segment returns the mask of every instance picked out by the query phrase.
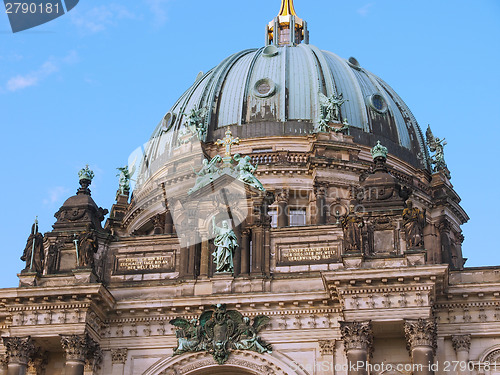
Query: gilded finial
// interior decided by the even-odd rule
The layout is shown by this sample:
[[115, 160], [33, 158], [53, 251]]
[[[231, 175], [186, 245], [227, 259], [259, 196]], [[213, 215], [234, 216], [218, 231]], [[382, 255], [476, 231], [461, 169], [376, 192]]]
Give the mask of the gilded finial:
[[228, 128], [225, 133], [225, 137], [222, 139], [217, 140], [215, 144], [223, 146], [225, 147], [225, 156], [223, 160], [229, 159], [230, 162], [231, 156], [231, 147], [236, 144], [239, 144], [240, 140], [239, 138], [233, 138], [232, 134], [229, 128]]
[[281, 0], [281, 5], [279, 14], [275, 19], [268, 24], [266, 35], [266, 45], [285, 46], [285, 45], [292, 46], [298, 45], [303, 41], [308, 44], [309, 40], [306, 21], [303, 20], [298, 17], [294, 8], [293, 0]]
[[282, 0], [281, 3], [281, 7], [280, 11], [279, 16], [291, 16], [289, 15], [297, 16], [297, 15], [294, 8], [293, 0]]

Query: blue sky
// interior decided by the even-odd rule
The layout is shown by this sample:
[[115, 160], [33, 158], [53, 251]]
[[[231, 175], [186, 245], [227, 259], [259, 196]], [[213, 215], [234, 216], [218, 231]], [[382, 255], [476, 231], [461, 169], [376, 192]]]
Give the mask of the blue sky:
[[[97, 205], [110, 209], [118, 184], [115, 167], [126, 165], [129, 153], [148, 139], [157, 123], [179, 97], [194, 81], [199, 71], [207, 71], [232, 53], [248, 48], [261, 47], [264, 42], [264, 26], [278, 13], [280, 0], [227, 1], [185, 0], [81, 0], [79, 5], [66, 15], [34, 29], [12, 35], [6, 14], [0, 12], [0, 120], [3, 164], [0, 191], [3, 200], [0, 215], [0, 287], [17, 286], [17, 274], [23, 267], [20, 258], [35, 215], [39, 216], [41, 232], [49, 231], [55, 220], [53, 215], [67, 198], [75, 193], [78, 186], [77, 172], [88, 162], [97, 175], [91, 187]], [[309, 22], [310, 43], [346, 58], [353, 56], [366, 68], [382, 78], [396, 90], [409, 106], [424, 130], [429, 122], [436, 136], [447, 138], [446, 159], [452, 174], [452, 182], [472, 220], [464, 226], [464, 256], [469, 258], [467, 266], [500, 265], [500, 248], [497, 233], [496, 193], [500, 182], [498, 163], [500, 89], [500, 2], [493, 0], [428, 0], [412, 1], [390, 0], [294, 0], [298, 15]]]

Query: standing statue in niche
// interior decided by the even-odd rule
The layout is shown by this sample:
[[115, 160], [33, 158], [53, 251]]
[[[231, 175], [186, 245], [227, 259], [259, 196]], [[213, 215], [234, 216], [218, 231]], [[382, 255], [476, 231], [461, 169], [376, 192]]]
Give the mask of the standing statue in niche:
[[344, 238], [344, 250], [347, 252], [362, 252], [362, 229], [364, 226], [364, 222], [362, 218], [356, 214], [354, 204], [349, 205], [349, 212], [342, 218], [341, 223], [343, 228]]
[[235, 154], [233, 158], [237, 163], [237, 169], [239, 173], [238, 179], [243, 182], [251, 186], [256, 188], [261, 191], [265, 191], [265, 190], [261, 182], [254, 176], [254, 172], [256, 171], [257, 167], [252, 165], [250, 156], [241, 157], [239, 154]]
[[28, 238], [21, 260], [26, 262], [26, 266], [23, 272], [31, 272], [42, 273], [43, 271], [45, 257], [43, 243], [43, 235], [38, 232], [38, 221], [37, 218], [32, 226], [31, 233]]
[[94, 255], [98, 250], [98, 243], [97, 236], [94, 230], [91, 229], [90, 225], [88, 225], [85, 231], [81, 233], [78, 237], [78, 267], [85, 268], [89, 268], [94, 269]]
[[407, 207], [403, 211], [403, 223], [405, 231], [406, 237], [406, 243], [407, 249], [414, 249], [423, 247], [424, 243], [423, 238], [423, 230], [426, 222], [425, 215], [425, 210], [423, 211], [417, 208], [413, 207], [413, 204], [411, 200], [407, 201]]
[[226, 220], [222, 221], [222, 227], [217, 227], [215, 223], [215, 218], [212, 218], [212, 225], [214, 237], [214, 244], [216, 248], [212, 255], [213, 255], [217, 273], [227, 272], [232, 273], [234, 269], [233, 257], [236, 249], [238, 247], [237, 238], [233, 230], [229, 226]]

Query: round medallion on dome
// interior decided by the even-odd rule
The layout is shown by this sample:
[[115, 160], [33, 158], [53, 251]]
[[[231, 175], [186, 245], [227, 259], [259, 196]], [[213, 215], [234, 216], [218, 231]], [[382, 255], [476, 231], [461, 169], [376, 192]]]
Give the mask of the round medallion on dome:
[[276, 85], [272, 80], [268, 78], [258, 80], [255, 84], [254, 89], [254, 95], [260, 98], [263, 98], [273, 96], [276, 91]]

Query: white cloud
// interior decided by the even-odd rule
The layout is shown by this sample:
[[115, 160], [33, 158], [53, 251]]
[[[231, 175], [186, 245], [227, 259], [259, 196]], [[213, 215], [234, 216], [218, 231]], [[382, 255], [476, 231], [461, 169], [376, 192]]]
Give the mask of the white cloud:
[[69, 189], [65, 187], [59, 186], [53, 188], [48, 191], [48, 196], [47, 198], [43, 200], [43, 204], [46, 205], [52, 205], [60, 201], [66, 197], [69, 193]]
[[9, 79], [6, 84], [6, 90], [13, 92], [27, 88], [35, 85], [49, 76], [59, 71], [61, 66], [65, 64], [72, 64], [78, 62], [78, 56], [76, 51], [71, 51], [68, 55], [62, 58], [50, 58], [45, 62], [36, 70], [23, 75], [19, 74]]
[[145, 0], [146, 4], [148, 5], [150, 10], [153, 14], [154, 18], [154, 25], [158, 27], [164, 25], [167, 20], [167, 15], [166, 6], [165, 6], [168, 2], [170, 0]]
[[135, 15], [122, 5], [114, 4], [105, 5], [97, 6], [86, 11], [80, 11], [81, 7], [71, 13], [70, 13], [73, 24], [83, 32], [92, 34], [104, 31], [107, 27], [116, 25], [118, 19], [134, 19]]
[[374, 4], [375, 3], [369, 3], [367, 4], [366, 4], [362, 7], [357, 10], [357, 13], [364, 17], [365, 17], [369, 14], [370, 10]]

